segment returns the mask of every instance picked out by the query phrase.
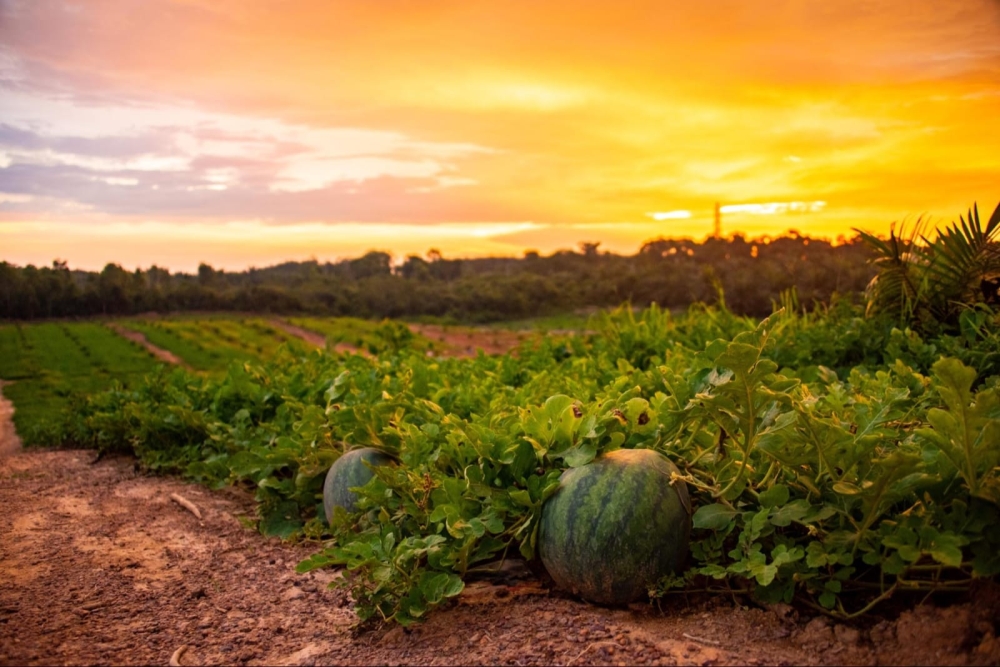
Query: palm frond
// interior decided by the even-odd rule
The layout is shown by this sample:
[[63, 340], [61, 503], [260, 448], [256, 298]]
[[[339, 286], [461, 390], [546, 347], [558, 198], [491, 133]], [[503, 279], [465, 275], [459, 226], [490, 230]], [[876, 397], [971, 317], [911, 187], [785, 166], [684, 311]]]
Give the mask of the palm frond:
[[905, 222], [900, 227], [900, 233], [896, 235], [895, 224], [891, 225], [889, 238], [884, 240], [861, 230], [855, 229], [862, 239], [875, 253], [872, 263], [877, 269], [877, 273], [866, 288], [866, 314], [887, 313], [896, 317], [901, 321], [907, 321], [914, 316], [924, 290], [923, 282], [918, 269], [926, 263], [926, 259], [917, 241], [922, 235], [926, 222], [919, 217], [907, 235]]
[[967, 218], [960, 216], [959, 223], [953, 223], [938, 232], [937, 238], [932, 242], [924, 238], [927, 244], [929, 262], [926, 269], [933, 288], [930, 295], [931, 304], [939, 316], [946, 319], [957, 303], [969, 303], [977, 300], [981, 282], [989, 274], [998, 268], [995, 238], [1000, 231], [1000, 205], [983, 228], [977, 206], [969, 210]]

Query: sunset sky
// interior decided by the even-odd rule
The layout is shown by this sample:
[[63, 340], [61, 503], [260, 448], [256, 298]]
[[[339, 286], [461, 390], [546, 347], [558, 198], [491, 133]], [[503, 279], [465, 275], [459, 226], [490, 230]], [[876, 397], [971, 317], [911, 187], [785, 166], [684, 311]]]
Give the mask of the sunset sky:
[[788, 229], [833, 239], [857, 227], [885, 234], [891, 222], [925, 215], [946, 224], [976, 202], [989, 214], [1000, 200], [1000, 0], [721, 0], [702, 2], [312, 0], [0, 0], [0, 261], [46, 266], [59, 257], [75, 268], [99, 269], [107, 262], [191, 272], [201, 261], [229, 270], [311, 258], [334, 260], [382, 248], [400, 259], [437, 247], [446, 257], [548, 253], [590, 241], [617, 252], [633, 254], [644, 241], [660, 236], [704, 237], [711, 231], [715, 201], [723, 205], [723, 233], [778, 234]]

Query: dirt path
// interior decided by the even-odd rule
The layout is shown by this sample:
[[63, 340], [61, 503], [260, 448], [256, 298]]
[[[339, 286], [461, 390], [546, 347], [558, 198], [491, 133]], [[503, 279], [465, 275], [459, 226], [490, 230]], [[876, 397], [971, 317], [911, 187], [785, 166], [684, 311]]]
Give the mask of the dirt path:
[[121, 336], [142, 346], [159, 359], [164, 362], [185, 367], [191, 369], [182, 359], [166, 349], [161, 348], [148, 341], [144, 334], [128, 329], [121, 325], [116, 323], [111, 323], [106, 325]]
[[504, 354], [519, 346], [522, 341], [535, 334], [527, 332], [482, 329], [471, 327], [447, 327], [436, 325], [408, 324], [407, 326], [414, 332], [443, 345], [442, 356], [459, 357], [474, 357], [480, 348], [486, 355]]
[[286, 321], [278, 319], [270, 319], [269, 324], [299, 338], [304, 341], [319, 348], [328, 349], [333, 352], [342, 353], [360, 354], [366, 357], [371, 357], [372, 355], [368, 350], [343, 342], [336, 343], [331, 346], [327, 343], [326, 338], [322, 335], [318, 333], [292, 324]]
[[[487, 354], [504, 354], [517, 347], [531, 333], [510, 331], [481, 329], [469, 327], [445, 327], [433, 325], [407, 324], [411, 331], [440, 344], [439, 355], [450, 357], [474, 357], [480, 348]], [[318, 333], [292, 324], [279, 318], [268, 319], [269, 324], [320, 348], [327, 348], [326, 338]], [[356, 353], [371, 356], [369, 352], [348, 343], [341, 342], [331, 346], [332, 351]]]
[[12, 418], [13, 418], [14, 409], [11, 401], [3, 396], [3, 386], [10, 383], [0, 380], [0, 460], [21, 450], [21, 441], [15, 430]]
[[314, 346], [325, 349], [327, 344], [324, 336], [316, 332], [308, 330], [290, 323], [284, 320], [275, 318], [268, 320], [268, 324], [274, 327], [299, 338], [304, 341]]
[[[996, 588], [984, 588], [972, 602], [941, 609], [924, 605], [891, 621], [868, 619], [856, 625], [834, 624], [821, 617], [811, 619], [783, 605], [769, 610], [739, 606], [720, 598], [685, 601], [683, 595], [665, 601], [663, 614], [647, 605], [611, 610], [581, 603], [530, 580], [509, 586], [473, 581], [452, 607], [431, 614], [427, 622], [408, 630], [394, 627], [357, 635], [352, 632], [355, 619], [345, 595], [325, 587], [335, 573], [295, 574], [294, 565], [317, 548], [313, 545], [292, 545], [265, 539], [239, 521], [253, 512], [250, 495], [235, 489], [212, 491], [173, 479], [139, 475], [131, 458], [116, 458], [92, 464], [92, 451], [19, 451], [0, 460], [0, 590], [0, 665], [75, 664], [166, 664], [177, 649], [187, 647], [180, 664], [421, 664], [552, 664], [705, 665], [744, 664], [998, 664], [1000, 644], [995, 637], [1000, 601]], [[169, 497], [179, 494], [200, 508], [201, 521]]]

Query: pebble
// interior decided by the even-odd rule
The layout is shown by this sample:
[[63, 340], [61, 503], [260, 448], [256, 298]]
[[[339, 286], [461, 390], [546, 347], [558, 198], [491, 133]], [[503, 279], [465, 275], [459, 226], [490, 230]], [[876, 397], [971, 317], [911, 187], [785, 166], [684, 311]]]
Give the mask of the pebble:
[[305, 592], [301, 589], [294, 586], [287, 590], [282, 596], [282, 599], [288, 601], [297, 600], [305, 597]]

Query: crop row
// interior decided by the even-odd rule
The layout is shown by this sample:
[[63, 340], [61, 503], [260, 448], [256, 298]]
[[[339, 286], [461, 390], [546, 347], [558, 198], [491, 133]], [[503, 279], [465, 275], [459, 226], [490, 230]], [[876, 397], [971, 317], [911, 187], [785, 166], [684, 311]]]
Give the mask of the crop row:
[[5, 325], [0, 328], [0, 377], [11, 382], [3, 392], [15, 405], [15, 425], [24, 440], [30, 444], [50, 441], [51, 427], [73, 403], [74, 399], [106, 388], [116, 381], [131, 385], [156, 367], [156, 361], [146, 350], [122, 338], [103, 325], [95, 323], [47, 323], [30, 325]]
[[[15, 423], [23, 439], [30, 445], [53, 441], [49, 426], [76, 401], [91, 393], [105, 389], [116, 381], [129, 385], [156, 368], [158, 362], [142, 347], [120, 336], [102, 322], [50, 323], [0, 325], [0, 379], [12, 382], [3, 392], [15, 403]], [[197, 372], [222, 373], [230, 363], [271, 358], [285, 345], [301, 350], [308, 349], [307, 344], [262, 318], [200, 317], [181, 317], [174, 319], [133, 319], [120, 322], [125, 328], [142, 333], [149, 342], [174, 354]], [[418, 346], [427, 342], [409, 333], [402, 325], [371, 322], [350, 318], [303, 318], [301, 326], [329, 336], [333, 343], [344, 342], [374, 351], [400, 344]]]

